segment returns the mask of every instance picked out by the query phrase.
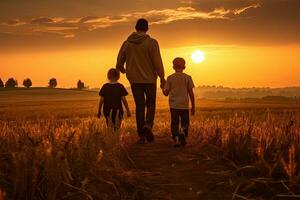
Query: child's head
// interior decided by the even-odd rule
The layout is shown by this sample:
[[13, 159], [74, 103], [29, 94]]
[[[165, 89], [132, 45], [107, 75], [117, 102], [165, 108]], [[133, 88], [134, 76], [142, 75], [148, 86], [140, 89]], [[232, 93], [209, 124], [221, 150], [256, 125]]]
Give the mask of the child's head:
[[118, 81], [120, 77], [120, 72], [116, 69], [112, 68], [108, 71], [107, 76], [107, 77], [110, 82], [114, 82]]
[[184, 59], [180, 57], [178, 57], [174, 59], [173, 62], [173, 67], [176, 72], [182, 72], [185, 68], [185, 63], [186, 63]]

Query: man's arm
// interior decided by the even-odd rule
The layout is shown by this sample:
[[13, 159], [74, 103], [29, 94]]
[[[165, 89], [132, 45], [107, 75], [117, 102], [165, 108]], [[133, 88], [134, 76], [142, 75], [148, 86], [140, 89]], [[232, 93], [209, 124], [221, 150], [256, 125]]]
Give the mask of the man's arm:
[[127, 116], [130, 117], [131, 115], [130, 109], [129, 108], [128, 103], [125, 96], [122, 97], [122, 102], [124, 105], [127, 112]]
[[100, 118], [101, 117], [101, 113], [104, 101], [104, 98], [102, 97], [100, 97], [99, 105], [97, 117]]
[[121, 47], [118, 55], [117, 60], [116, 69], [118, 69], [121, 73], [125, 73], [126, 71], [124, 67], [124, 65], [126, 61], [126, 56], [124, 46], [125, 48], [125, 42], [124, 42]]
[[161, 83], [161, 88], [163, 88], [165, 83], [165, 74], [162, 60], [159, 46], [158, 42], [155, 40], [154, 39], [155, 43], [154, 41], [153, 54], [153, 63], [156, 70], [157, 75], [160, 77]]
[[194, 115], [195, 115], [195, 99], [194, 95], [193, 88], [190, 88], [188, 92], [189, 92], [189, 95], [192, 106], [191, 110], [191, 114]]

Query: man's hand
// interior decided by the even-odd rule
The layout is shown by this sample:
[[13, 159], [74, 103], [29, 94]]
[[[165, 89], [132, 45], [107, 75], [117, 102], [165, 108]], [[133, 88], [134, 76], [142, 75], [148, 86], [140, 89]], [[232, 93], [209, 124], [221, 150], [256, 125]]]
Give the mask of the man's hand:
[[98, 112], [97, 117], [100, 118], [101, 118], [101, 112]]
[[163, 89], [164, 89], [166, 82], [165, 78], [161, 78], [163, 79], [160, 79], [160, 88]]
[[127, 117], [131, 117], [131, 113], [129, 109], [127, 112]]
[[191, 110], [191, 115], [194, 116], [195, 114], [195, 107], [192, 107]]
[[118, 70], [123, 74], [127, 73], [126, 72], [125, 68], [124, 67], [120, 67]]

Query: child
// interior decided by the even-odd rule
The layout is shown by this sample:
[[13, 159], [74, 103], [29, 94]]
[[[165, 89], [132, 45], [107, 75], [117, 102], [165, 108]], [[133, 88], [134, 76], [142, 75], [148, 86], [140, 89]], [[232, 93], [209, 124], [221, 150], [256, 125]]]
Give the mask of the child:
[[109, 81], [109, 82], [103, 85], [99, 93], [100, 98], [98, 114], [99, 119], [101, 116], [101, 111], [103, 106], [103, 113], [106, 119], [107, 125], [108, 127], [112, 126], [114, 130], [116, 130], [120, 128], [121, 123], [123, 116], [123, 108], [122, 103], [123, 103], [125, 107], [127, 112], [127, 116], [130, 117], [131, 115], [126, 98], [128, 94], [126, 90], [122, 84], [118, 83], [119, 77], [120, 79], [120, 74], [118, 70], [114, 69], [110, 69], [108, 72], [107, 77]]
[[[164, 95], [167, 96], [169, 95], [169, 101], [171, 116], [171, 130], [175, 143], [175, 147], [180, 147], [180, 145], [185, 146], [186, 142], [185, 138], [188, 136], [189, 122], [189, 98], [190, 98], [192, 106], [191, 110], [191, 114], [194, 115], [195, 113], [195, 102], [193, 90], [194, 86], [193, 82], [192, 77], [182, 72], [185, 68], [185, 60], [182, 58], [175, 58], [173, 61], [173, 67], [175, 72], [167, 78], [167, 81], [163, 91]], [[179, 123], [181, 123], [181, 131], [179, 128]]]

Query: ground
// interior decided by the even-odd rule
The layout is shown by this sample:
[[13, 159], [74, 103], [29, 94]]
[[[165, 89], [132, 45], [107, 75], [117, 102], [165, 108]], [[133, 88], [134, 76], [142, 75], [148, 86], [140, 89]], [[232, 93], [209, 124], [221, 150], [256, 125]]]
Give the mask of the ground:
[[204, 199], [208, 200], [227, 199], [231, 199], [232, 195], [232, 188], [228, 186], [230, 179], [226, 177], [213, 176], [208, 173], [215, 170], [219, 172], [222, 166], [202, 155], [198, 147], [188, 145], [184, 148], [174, 148], [172, 141], [169, 137], [160, 137], [152, 144], [140, 145], [142, 144], [135, 144], [129, 151], [131, 157], [135, 164], [137, 169], [141, 175], [143, 180], [146, 185], [145, 199], [158, 199], [181, 200]]

